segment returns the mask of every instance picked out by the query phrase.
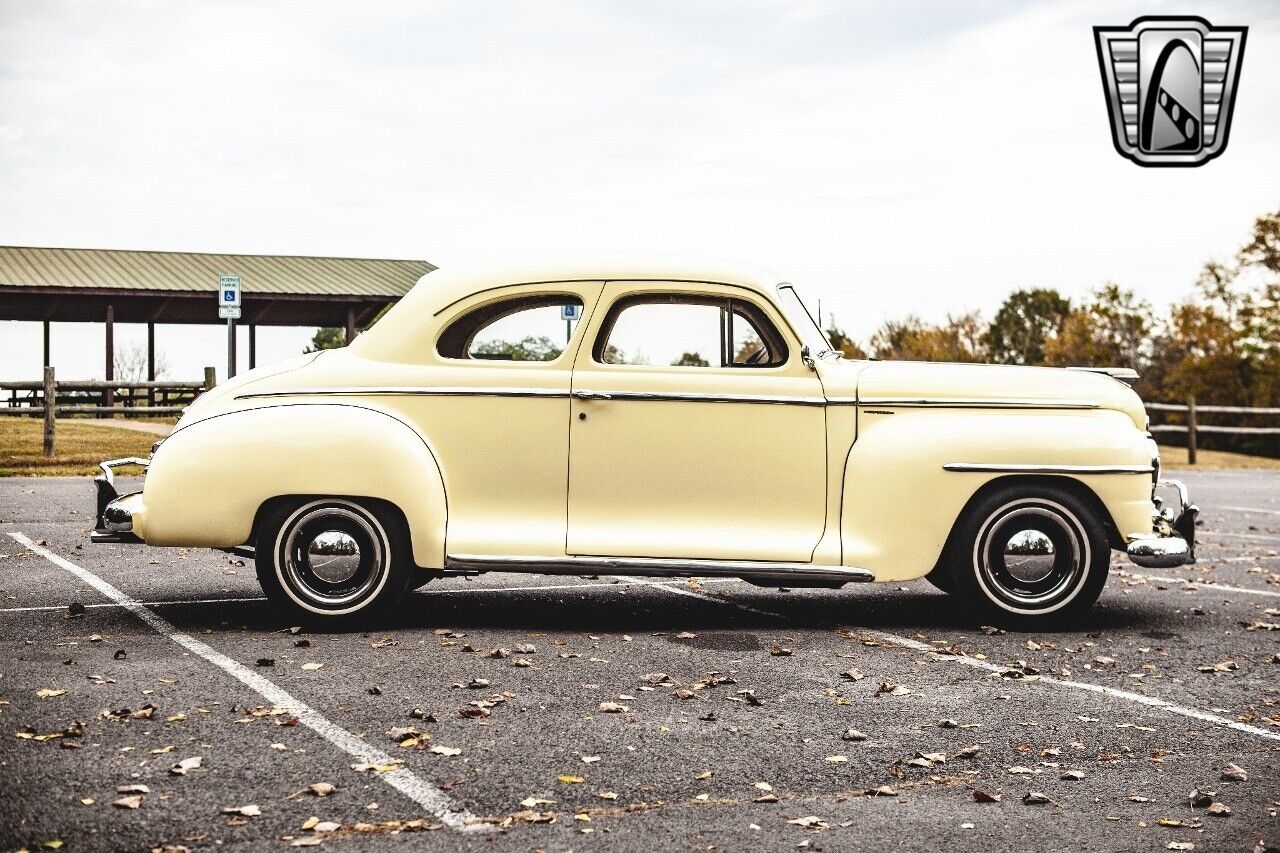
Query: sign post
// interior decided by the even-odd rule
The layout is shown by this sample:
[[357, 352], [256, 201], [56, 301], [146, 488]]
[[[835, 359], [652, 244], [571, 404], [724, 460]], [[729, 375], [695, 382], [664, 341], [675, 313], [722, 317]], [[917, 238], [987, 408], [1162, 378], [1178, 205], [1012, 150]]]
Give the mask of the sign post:
[[566, 323], [566, 344], [570, 341], [572, 334], [572, 324], [581, 318], [582, 306], [575, 304], [567, 304], [562, 306], [562, 318]]
[[219, 276], [218, 302], [219, 306], [219, 317], [227, 319], [228, 363], [227, 376], [229, 380], [236, 375], [235, 320], [241, 317], [241, 280], [239, 275], [233, 274], [224, 274]]

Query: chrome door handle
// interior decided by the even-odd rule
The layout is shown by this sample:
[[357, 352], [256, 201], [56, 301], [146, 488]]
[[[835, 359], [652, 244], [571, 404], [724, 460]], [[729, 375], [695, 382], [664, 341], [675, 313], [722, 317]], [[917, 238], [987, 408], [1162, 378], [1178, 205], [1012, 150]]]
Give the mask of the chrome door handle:
[[608, 400], [612, 398], [610, 393], [589, 391], [578, 391], [576, 390], [572, 392], [571, 396], [577, 399], [586, 400]]

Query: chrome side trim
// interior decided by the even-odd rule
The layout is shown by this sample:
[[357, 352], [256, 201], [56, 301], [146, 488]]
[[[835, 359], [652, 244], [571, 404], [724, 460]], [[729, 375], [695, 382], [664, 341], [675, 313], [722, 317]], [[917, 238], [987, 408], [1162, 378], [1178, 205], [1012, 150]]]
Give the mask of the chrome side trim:
[[598, 399], [654, 401], [746, 403], [803, 405], [822, 406], [828, 404], [825, 397], [770, 395], [720, 394], [689, 392], [650, 392], [618, 391], [600, 392], [585, 390], [575, 390], [572, 396], [583, 399]]
[[480, 387], [451, 387], [399, 386], [393, 387], [292, 388], [273, 391], [257, 391], [237, 395], [235, 399], [271, 398], [301, 396], [498, 396], [564, 398], [569, 396], [569, 392], [556, 389], [499, 387], [488, 388]]
[[1151, 464], [1125, 465], [1066, 465], [1032, 464], [978, 463], [952, 462], [943, 465], [943, 469], [950, 472], [1018, 473], [1037, 474], [1144, 474], [1149, 476], [1153, 471]]
[[1101, 408], [1100, 404], [1092, 401], [1082, 401], [1076, 402], [1053, 400], [982, 398], [967, 399], [956, 398], [863, 397], [856, 400], [852, 398], [833, 398], [833, 402], [856, 402], [862, 405], [869, 405], [899, 407], [924, 407], [982, 409], [1025, 409], [1048, 410], [1089, 410]]
[[629, 557], [566, 556], [562, 557], [500, 556], [457, 554], [446, 556], [445, 567], [446, 571], [503, 571], [546, 574], [601, 574], [655, 576], [763, 578], [784, 580], [818, 579], [848, 582], [874, 582], [874, 575], [867, 569], [788, 562], [726, 561]]
[[828, 404], [824, 397], [667, 392], [597, 391], [585, 390], [563, 391], [555, 389], [498, 387], [406, 387], [379, 387], [299, 388], [250, 392], [238, 395], [235, 399], [249, 399], [306, 396], [490, 396], [556, 398], [572, 397], [585, 400], [627, 400], [782, 404], [822, 406]]

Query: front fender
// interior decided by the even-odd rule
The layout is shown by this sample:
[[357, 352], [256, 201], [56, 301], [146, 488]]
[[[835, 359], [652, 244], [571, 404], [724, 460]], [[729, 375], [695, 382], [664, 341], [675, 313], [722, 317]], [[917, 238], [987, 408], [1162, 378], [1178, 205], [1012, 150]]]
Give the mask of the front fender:
[[[947, 472], [942, 466], [952, 463], [1077, 466], [1106, 465], [1150, 466], [1152, 454], [1147, 440], [1126, 414], [1113, 411], [1067, 412], [1035, 412], [950, 409], [899, 408], [889, 411], [875, 409], [859, 413], [859, 431], [848, 457], [845, 471], [841, 523], [844, 565], [870, 569], [878, 580], [907, 580], [925, 576], [936, 564], [957, 518], [971, 498], [982, 486], [1003, 475], [995, 472]], [[1152, 477], [1149, 473], [1071, 475], [1096, 495], [1121, 535], [1150, 528]]]
[[444, 564], [447, 505], [441, 472], [433, 452], [420, 434], [393, 415], [361, 405], [339, 403], [268, 405], [225, 413], [183, 427], [164, 440], [154, 456], [145, 481], [140, 512], [134, 517], [134, 532], [150, 545], [226, 548], [248, 543], [258, 509], [269, 499], [286, 495], [335, 495], [383, 499], [401, 509], [408, 523], [414, 559], [419, 566], [439, 568]]

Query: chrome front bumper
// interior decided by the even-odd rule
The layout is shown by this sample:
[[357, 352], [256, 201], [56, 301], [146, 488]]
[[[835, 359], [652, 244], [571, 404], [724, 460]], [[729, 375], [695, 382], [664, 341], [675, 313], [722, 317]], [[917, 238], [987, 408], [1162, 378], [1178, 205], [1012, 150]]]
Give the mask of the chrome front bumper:
[[1170, 568], [1195, 562], [1195, 526], [1199, 508], [1190, 501], [1189, 492], [1185, 484], [1177, 480], [1159, 480], [1155, 488], [1167, 487], [1176, 491], [1179, 503], [1177, 510], [1165, 505], [1160, 497], [1154, 496], [1156, 511], [1153, 517], [1153, 532], [1133, 533], [1127, 539], [1127, 555], [1132, 562], [1145, 568]]
[[93, 543], [116, 542], [141, 543], [140, 539], [133, 532], [133, 507], [140, 499], [140, 491], [120, 496], [115, 488], [113, 468], [127, 465], [148, 466], [151, 460], [137, 457], [130, 457], [99, 463], [103, 473], [94, 478], [96, 490], [96, 526], [90, 537]]

